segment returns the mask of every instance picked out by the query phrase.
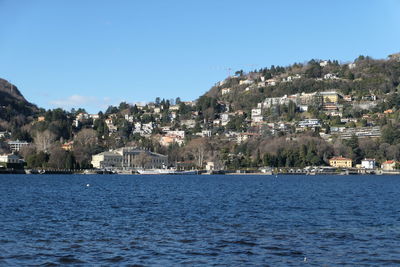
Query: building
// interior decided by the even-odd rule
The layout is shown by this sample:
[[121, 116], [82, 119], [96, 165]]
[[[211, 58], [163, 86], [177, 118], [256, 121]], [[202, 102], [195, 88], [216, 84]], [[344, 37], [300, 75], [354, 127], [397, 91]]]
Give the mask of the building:
[[192, 119], [187, 119], [189, 120], [181, 120], [181, 126], [186, 126], [188, 128], [194, 128], [196, 125], [196, 121]]
[[381, 169], [384, 171], [392, 171], [396, 170], [396, 165], [398, 162], [394, 160], [390, 160], [383, 162], [381, 165]]
[[241, 133], [237, 135], [236, 140], [237, 143], [239, 144], [244, 142], [250, 138], [260, 137], [261, 135], [257, 133], [253, 133], [245, 132], [246, 133]]
[[196, 133], [197, 136], [206, 137], [211, 137], [212, 135], [212, 131], [210, 130], [203, 130], [200, 132]]
[[375, 159], [370, 159], [366, 158], [361, 161], [361, 167], [367, 169], [375, 169], [376, 162]]
[[43, 116], [39, 116], [37, 119], [38, 123], [39, 122], [45, 121], [45, 117]]
[[31, 143], [29, 143], [25, 141], [21, 141], [17, 140], [15, 141], [9, 141], [8, 144], [11, 150], [11, 151], [15, 152], [19, 152], [21, 148], [29, 145]]
[[23, 169], [24, 167], [24, 161], [19, 158], [19, 156], [12, 154], [4, 154], [0, 155], [0, 166], [4, 168]]
[[224, 126], [225, 126], [229, 123], [230, 119], [230, 114], [228, 113], [222, 113], [221, 116], [221, 125]]
[[[381, 131], [379, 126], [375, 126], [371, 127], [358, 127], [354, 128], [336, 127], [332, 127], [331, 130], [331, 134], [336, 135], [341, 139], [349, 139], [354, 135], [358, 137], [359, 139], [364, 138], [379, 138], [381, 135]], [[347, 120], [343, 118], [343, 122], [353, 121], [351, 120], [345, 121]]]
[[71, 151], [73, 149], [73, 145], [74, 141], [71, 141], [67, 142], [63, 144], [62, 144], [61, 148], [67, 151]]
[[185, 131], [167, 131], [165, 135], [160, 138], [160, 144], [163, 146], [168, 146], [174, 143], [178, 143], [176, 144], [181, 145], [184, 143], [185, 139]]
[[341, 157], [335, 157], [330, 159], [329, 161], [329, 165], [333, 167], [340, 168], [351, 168], [352, 166], [352, 159], [346, 158], [339, 156]]
[[206, 166], [206, 170], [209, 172], [214, 171], [215, 167], [215, 166], [214, 162], [207, 162]]
[[251, 117], [253, 118], [255, 116], [260, 116], [262, 113], [262, 109], [260, 108], [255, 108], [251, 110]]
[[337, 104], [339, 100], [339, 94], [335, 91], [331, 91], [327, 92], [321, 92], [320, 94], [322, 97], [323, 103], [332, 103]]
[[229, 88], [223, 88], [221, 91], [222, 95], [224, 95], [230, 93], [231, 89]]
[[312, 128], [321, 127], [321, 124], [319, 120], [317, 119], [306, 119], [302, 121], [301, 121], [298, 123], [299, 127], [304, 128]]
[[122, 167], [127, 168], [136, 168], [153, 169], [157, 169], [166, 168], [168, 165], [168, 156], [160, 154], [146, 150], [143, 150], [131, 147], [124, 147], [114, 151], [123, 156]]
[[0, 138], [7, 138], [11, 136], [11, 133], [6, 131], [1, 131], [0, 134]]
[[3, 154], [1, 155], [0, 156], [0, 163], [10, 163], [14, 164], [17, 163], [17, 164], [21, 162], [19, 157], [17, 155], [11, 154]]
[[116, 150], [110, 151], [106, 151], [92, 156], [91, 164], [94, 166], [92, 167], [101, 169], [106, 168], [135, 168], [154, 169], [165, 168], [168, 164], [168, 157], [164, 155], [152, 152], [131, 147], [124, 147]]
[[122, 162], [123, 158], [121, 154], [111, 151], [106, 151], [92, 156], [92, 160], [91, 163], [95, 169], [96, 168], [100, 169], [107, 168], [122, 167]]

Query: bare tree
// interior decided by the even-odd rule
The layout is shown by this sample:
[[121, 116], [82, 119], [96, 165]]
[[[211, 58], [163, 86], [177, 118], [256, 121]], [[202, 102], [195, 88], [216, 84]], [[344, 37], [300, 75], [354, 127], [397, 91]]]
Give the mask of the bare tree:
[[145, 168], [147, 164], [151, 161], [151, 157], [146, 152], [142, 152], [140, 153], [134, 157], [133, 162], [135, 166], [138, 166], [142, 168]]
[[206, 154], [207, 150], [207, 143], [205, 139], [203, 138], [198, 138], [193, 140], [188, 144], [187, 149], [187, 153], [192, 156], [195, 160], [195, 163], [197, 167], [202, 168]]
[[98, 141], [97, 134], [95, 130], [91, 129], [82, 129], [74, 138], [74, 143], [78, 145], [93, 146], [97, 145]]
[[59, 169], [63, 169], [66, 168], [66, 160], [67, 152], [64, 150], [59, 146], [54, 146], [50, 151], [50, 155], [48, 164], [51, 167]]
[[35, 145], [29, 144], [31, 145], [21, 147], [20, 151], [19, 152], [20, 155], [25, 159], [29, 156], [35, 154], [36, 154], [36, 149]]
[[92, 129], [82, 129], [74, 138], [74, 155], [76, 159], [76, 160], [81, 166], [81, 167], [89, 164], [91, 157], [96, 151], [96, 150], [98, 143], [97, 132]]
[[50, 148], [56, 137], [55, 134], [48, 130], [46, 130], [42, 132], [36, 132], [36, 135], [34, 139], [34, 142], [38, 151], [42, 151], [47, 152]]

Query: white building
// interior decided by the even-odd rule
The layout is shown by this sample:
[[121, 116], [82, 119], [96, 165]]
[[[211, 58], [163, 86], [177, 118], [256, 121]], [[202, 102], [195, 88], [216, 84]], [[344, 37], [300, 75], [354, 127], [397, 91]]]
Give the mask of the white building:
[[212, 134], [211, 130], [203, 130], [200, 132], [195, 134], [202, 137], [211, 137], [212, 135]]
[[230, 119], [230, 114], [228, 113], [224, 113], [222, 114], [221, 115], [221, 125], [224, 126], [225, 126], [229, 123]]
[[222, 95], [224, 95], [230, 93], [231, 89], [232, 88], [223, 88], [221, 91]]
[[262, 109], [260, 108], [255, 108], [251, 110], [251, 117], [253, 118], [255, 116], [260, 116], [262, 113]]
[[125, 114], [124, 119], [125, 117], [125, 120], [131, 123], [133, 123], [134, 119], [134, 116], [133, 115]]
[[304, 128], [308, 127], [310, 128], [321, 127], [321, 124], [319, 120], [317, 119], [306, 119], [302, 121], [301, 121], [298, 123], [299, 127]]
[[29, 143], [25, 141], [21, 141], [17, 140], [15, 141], [9, 141], [8, 144], [11, 150], [11, 151], [15, 152], [15, 151], [19, 152], [22, 147], [27, 146], [31, 143]]
[[242, 84], [249, 85], [254, 83], [254, 81], [252, 80], [246, 79], [248, 80], [243, 80], [239, 81], [239, 85], [244, 85]]
[[376, 162], [375, 159], [370, 159], [366, 158], [361, 161], [361, 167], [367, 169], [375, 169]]
[[142, 136], [148, 136], [152, 134], [154, 127], [154, 123], [152, 122], [150, 122], [146, 124], [142, 124], [139, 122], [138, 122], [134, 124], [133, 133], [134, 134], [136, 133]]
[[0, 132], [0, 138], [6, 138], [10, 136], [11, 135], [10, 132], [5, 131], [1, 131], [3, 132]]
[[19, 163], [21, 162], [20, 158], [16, 155], [12, 154], [2, 154], [4, 155], [0, 155], [0, 162], [3, 163]]
[[328, 61], [326, 60], [321, 61], [319, 64], [321, 67], [324, 67], [328, 65]]
[[338, 79], [336, 75], [331, 73], [326, 74], [324, 75], [324, 79], [327, 80], [332, 79], [330, 80], [334, 79]]
[[93, 118], [93, 122], [94, 121], [100, 118], [101, 117], [97, 114], [90, 114], [89, 116], [92, 120]]

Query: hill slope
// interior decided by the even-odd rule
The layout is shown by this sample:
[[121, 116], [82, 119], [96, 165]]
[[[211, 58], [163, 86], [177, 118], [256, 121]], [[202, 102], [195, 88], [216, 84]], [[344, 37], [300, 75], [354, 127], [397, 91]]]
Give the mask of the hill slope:
[[[37, 106], [27, 101], [24, 97], [20, 92], [16, 86], [3, 79], [0, 79], [0, 122], [12, 123], [15, 125], [17, 125], [25, 123], [27, 117], [32, 116], [39, 110]], [[17, 116], [18, 120], [14, 120]]]

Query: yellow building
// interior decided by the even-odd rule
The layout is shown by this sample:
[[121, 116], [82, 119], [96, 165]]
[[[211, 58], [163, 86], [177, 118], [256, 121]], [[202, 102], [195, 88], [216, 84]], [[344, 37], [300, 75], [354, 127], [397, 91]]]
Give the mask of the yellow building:
[[324, 105], [326, 103], [333, 103], [337, 104], [339, 100], [339, 94], [337, 92], [333, 91], [331, 92], [321, 92], [320, 94], [322, 97]]
[[329, 160], [329, 165], [333, 167], [350, 168], [352, 167], [352, 159], [341, 157], [334, 157]]

